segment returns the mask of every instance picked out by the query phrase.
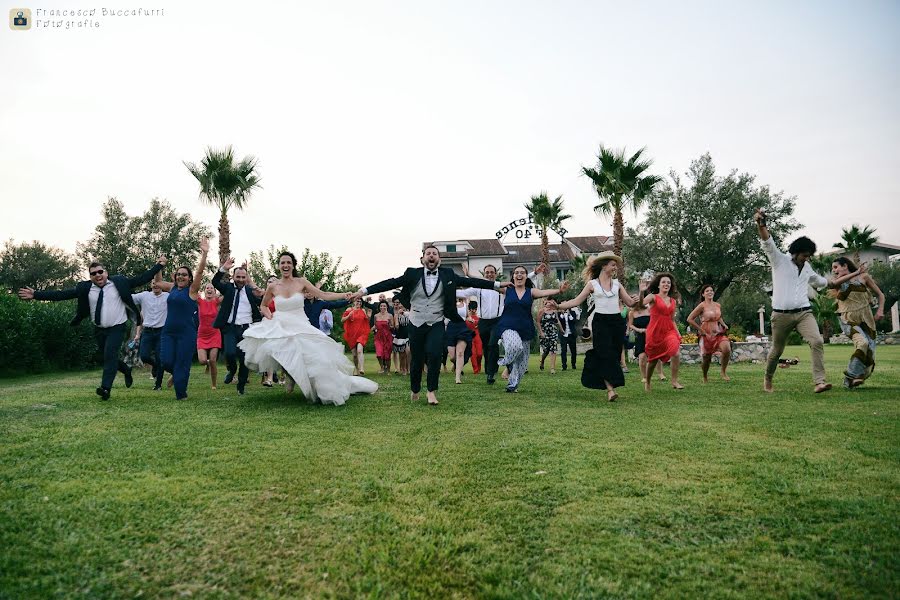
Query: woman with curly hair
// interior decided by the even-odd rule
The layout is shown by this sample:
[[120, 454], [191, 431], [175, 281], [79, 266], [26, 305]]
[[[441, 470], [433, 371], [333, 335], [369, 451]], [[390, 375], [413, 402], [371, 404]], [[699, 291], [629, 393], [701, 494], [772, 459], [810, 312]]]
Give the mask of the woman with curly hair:
[[678, 380], [681, 337], [675, 325], [674, 316], [680, 297], [676, 287], [674, 276], [670, 273], [664, 272], [657, 274], [642, 292], [642, 304], [650, 307], [651, 318], [646, 333], [645, 349], [648, 360], [646, 378], [644, 385], [646, 391], [650, 392], [653, 372], [658, 362], [671, 363], [671, 383], [673, 388], [680, 390], [684, 387]]
[[[726, 381], [731, 381], [726, 371], [731, 354], [731, 343], [727, 336], [728, 327], [722, 319], [720, 304], [713, 301], [715, 291], [713, 285], [707, 284], [701, 288], [701, 296], [702, 300], [687, 318], [688, 324], [697, 330], [702, 360], [702, 374], [704, 383], [708, 383], [708, 373], [713, 354], [720, 351], [721, 378]], [[695, 319], [701, 318], [700, 323]]]

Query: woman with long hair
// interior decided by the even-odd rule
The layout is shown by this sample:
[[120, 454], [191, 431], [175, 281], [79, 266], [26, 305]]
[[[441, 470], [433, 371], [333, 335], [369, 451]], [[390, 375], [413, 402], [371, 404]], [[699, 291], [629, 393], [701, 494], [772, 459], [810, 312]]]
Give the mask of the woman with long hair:
[[674, 276], [666, 271], [656, 275], [646, 288], [641, 290], [643, 296], [642, 304], [650, 307], [651, 318], [647, 330], [645, 348], [648, 360], [646, 379], [644, 386], [646, 391], [650, 392], [653, 372], [657, 363], [671, 362], [671, 386], [678, 390], [685, 388], [678, 380], [680, 361], [680, 351], [681, 337], [675, 325], [674, 316], [680, 295], [676, 288]]
[[515, 394], [527, 366], [530, 353], [530, 342], [536, 334], [531, 310], [533, 299], [555, 295], [568, 289], [568, 282], [564, 282], [559, 289], [534, 289], [533, 284], [527, 276], [528, 271], [524, 266], [518, 265], [512, 271], [512, 285], [506, 289], [504, 303], [504, 310], [497, 324], [496, 335], [502, 340], [506, 355], [497, 364], [509, 366], [509, 378], [505, 391]]
[[208, 239], [202, 238], [200, 246], [201, 253], [198, 264], [194, 270], [186, 266], [177, 267], [174, 274], [174, 283], [156, 280], [162, 290], [169, 293], [167, 300], [167, 318], [161, 334], [160, 347], [160, 358], [164, 369], [171, 373], [177, 400], [186, 400], [192, 360], [197, 346], [198, 328], [194, 321], [194, 315], [198, 309], [198, 302], [201, 279], [206, 267], [209, 244]]
[[[697, 330], [702, 360], [702, 375], [704, 383], [708, 383], [708, 373], [713, 354], [720, 351], [721, 378], [727, 382], [731, 380], [727, 373], [727, 368], [731, 354], [731, 343], [727, 336], [728, 325], [722, 320], [721, 305], [713, 300], [715, 293], [714, 287], [710, 284], [706, 284], [701, 289], [701, 296], [702, 300], [687, 318], [688, 324]], [[700, 321], [695, 320], [700, 317]]]
[[[651, 319], [649, 309], [638, 302], [628, 313], [627, 328], [634, 333], [634, 354], [638, 361], [641, 378], [641, 384], [645, 383], [646, 379], [646, 374], [648, 361], [645, 348], [647, 327], [648, 327]], [[658, 377], [659, 381], [666, 381], [667, 379], [664, 373], [664, 365], [660, 363]]]
[[455, 384], [461, 384], [463, 367], [471, 357], [472, 349], [473, 331], [466, 325], [467, 307], [465, 299], [457, 297], [457, 312], [462, 319], [458, 321], [446, 320], [444, 342], [446, 356], [449, 356], [454, 366]]
[[[867, 272], [867, 266], [861, 265], [858, 269], [851, 259], [840, 257], [833, 261], [832, 266], [833, 279], [828, 284], [829, 292], [837, 301], [842, 330], [853, 342], [854, 350], [845, 373], [844, 386], [848, 388], [854, 388], [861, 385], [871, 376], [875, 366], [875, 352], [876, 322], [884, 317], [885, 297], [875, 281]], [[871, 302], [873, 293], [878, 299], [878, 307], [876, 313], [872, 313]]]
[[556, 302], [551, 298], [545, 298], [542, 306], [538, 313], [537, 318], [539, 329], [540, 345], [541, 351], [540, 370], [544, 370], [545, 359], [550, 355], [550, 374], [556, 374], [556, 363], [560, 330], [559, 315]]
[[622, 259], [610, 251], [606, 251], [589, 260], [583, 272], [583, 277], [586, 283], [582, 291], [577, 297], [559, 304], [559, 310], [565, 310], [579, 305], [590, 297], [593, 301], [594, 309], [591, 325], [593, 348], [585, 354], [581, 379], [583, 386], [607, 391], [607, 401], [613, 402], [618, 399], [617, 387], [624, 386], [625, 382], [621, 361], [625, 330], [625, 323], [620, 308], [620, 302], [631, 308], [636, 302], [615, 277], [622, 266]]

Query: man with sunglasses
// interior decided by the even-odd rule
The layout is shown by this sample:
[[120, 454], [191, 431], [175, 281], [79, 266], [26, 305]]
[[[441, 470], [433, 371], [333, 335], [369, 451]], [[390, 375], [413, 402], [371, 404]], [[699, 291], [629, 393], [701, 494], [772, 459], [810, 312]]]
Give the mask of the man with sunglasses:
[[37, 290], [27, 287], [18, 290], [18, 296], [23, 300], [38, 300], [57, 301], [77, 299], [76, 314], [70, 325], [75, 326], [88, 317], [94, 322], [96, 339], [103, 358], [103, 371], [101, 385], [95, 390], [102, 400], [108, 400], [117, 370], [124, 374], [126, 387], [131, 387], [133, 380], [131, 368], [119, 359], [119, 352], [125, 332], [125, 323], [130, 317], [137, 325], [141, 325], [141, 315], [132, 297], [132, 292], [135, 287], [147, 285], [168, 261], [163, 254], [150, 270], [131, 278], [121, 275], [110, 276], [105, 266], [99, 262], [92, 262], [89, 267], [90, 280], [77, 283], [75, 287], [65, 290]]

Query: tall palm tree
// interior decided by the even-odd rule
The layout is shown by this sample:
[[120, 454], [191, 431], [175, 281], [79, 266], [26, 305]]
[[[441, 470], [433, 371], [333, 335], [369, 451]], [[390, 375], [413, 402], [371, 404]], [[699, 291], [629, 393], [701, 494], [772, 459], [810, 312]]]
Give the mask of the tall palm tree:
[[843, 242], [834, 243], [833, 247], [841, 249], [848, 253], [852, 252], [855, 264], [859, 265], [860, 261], [860, 252], [869, 249], [878, 242], [879, 238], [873, 234], [877, 231], [869, 226], [860, 229], [859, 225], [853, 224], [850, 229], [843, 228], [841, 237]]
[[553, 200], [549, 200], [547, 193], [542, 191], [539, 195], [532, 196], [530, 202], [524, 205], [535, 224], [541, 228], [541, 262], [549, 268], [550, 256], [547, 229], [558, 229], [563, 222], [572, 216], [563, 213], [563, 206], [562, 195]]
[[582, 167], [582, 173], [591, 179], [600, 202], [594, 209], [597, 214], [606, 217], [613, 217], [614, 252], [621, 257], [624, 234], [624, 226], [623, 211], [630, 208], [634, 214], [648, 199], [656, 186], [662, 181], [661, 177], [644, 173], [652, 166], [652, 161], [641, 159], [645, 148], [642, 148], [626, 159], [625, 149], [613, 150], [605, 147], [601, 144], [598, 154], [596, 168]]
[[231, 256], [230, 243], [230, 231], [228, 212], [232, 207], [243, 209], [254, 190], [260, 187], [260, 178], [256, 171], [258, 165], [256, 157], [248, 156], [235, 163], [233, 147], [229, 146], [223, 150], [207, 147], [206, 154], [199, 166], [194, 163], [184, 162], [185, 166], [200, 184], [200, 198], [205, 202], [215, 206], [220, 210], [219, 229], [219, 253], [220, 265]]

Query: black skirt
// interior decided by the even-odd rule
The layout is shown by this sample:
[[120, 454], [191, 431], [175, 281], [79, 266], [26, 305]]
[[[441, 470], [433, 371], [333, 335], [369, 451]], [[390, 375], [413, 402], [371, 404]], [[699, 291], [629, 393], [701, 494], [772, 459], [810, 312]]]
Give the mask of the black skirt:
[[625, 322], [620, 313], [614, 314], [594, 314], [592, 323], [593, 348], [585, 353], [581, 377], [582, 386], [593, 389], [606, 389], [607, 383], [613, 387], [620, 387], [625, 385], [624, 375], [621, 366], [621, 357], [623, 346], [625, 326]]

